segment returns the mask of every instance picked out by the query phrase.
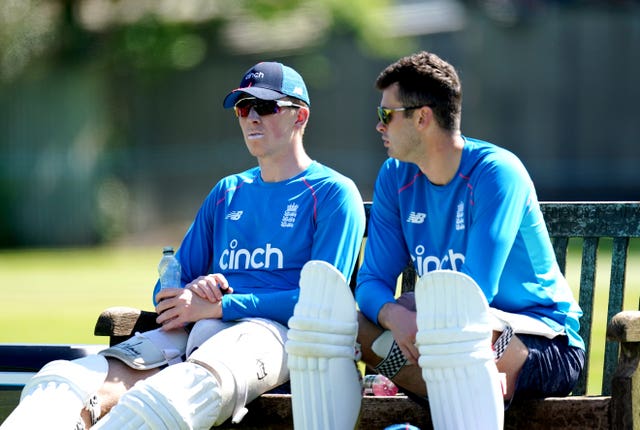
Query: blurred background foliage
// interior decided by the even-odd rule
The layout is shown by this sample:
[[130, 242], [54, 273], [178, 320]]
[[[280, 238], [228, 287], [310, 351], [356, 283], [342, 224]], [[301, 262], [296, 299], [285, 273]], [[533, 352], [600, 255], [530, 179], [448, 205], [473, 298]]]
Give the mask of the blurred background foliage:
[[[354, 0], [347, 2], [336, 0], [189, 0], [179, 1], [129, 0], [4, 0], [0, 5], [1, 78], [5, 81], [13, 80], [34, 63], [81, 61], [90, 56], [106, 65], [117, 68], [127, 68], [140, 73], [145, 77], [153, 77], [155, 73], [169, 73], [176, 70], [193, 68], [204, 60], [208, 49], [226, 49], [233, 53], [270, 52], [283, 52], [305, 49], [323, 42], [330, 31], [334, 30], [355, 36], [362, 48], [373, 54], [396, 54], [398, 41], [384, 35], [385, 20], [381, 10], [389, 6], [389, 0]], [[260, 32], [275, 33], [269, 27], [280, 27], [281, 35], [269, 34], [260, 46]]]
[[250, 167], [255, 161], [247, 154], [233, 114], [221, 108], [222, 99], [252, 64], [264, 60], [282, 61], [301, 72], [310, 90], [314, 112], [305, 142], [310, 155], [354, 178], [365, 199], [370, 199], [377, 169], [386, 156], [375, 128], [375, 107], [380, 99], [372, 84], [382, 68], [399, 57], [421, 49], [432, 50], [453, 63], [461, 74], [464, 90], [463, 133], [505, 146], [518, 154], [529, 168], [542, 200], [637, 199], [640, 155], [637, 132], [640, 62], [640, 4], [634, 0], [233, 0], [0, 0], [0, 247], [67, 246], [122, 241], [140, 243], [162, 237], [165, 243], [178, 241], [210, 187], [224, 175]]

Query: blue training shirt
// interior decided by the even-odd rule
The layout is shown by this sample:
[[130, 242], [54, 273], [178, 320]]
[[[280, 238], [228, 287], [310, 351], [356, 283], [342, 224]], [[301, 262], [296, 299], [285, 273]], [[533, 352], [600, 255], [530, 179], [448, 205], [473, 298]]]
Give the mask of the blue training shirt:
[[413, 260], [418, 276], [436, 269], [449, 269], [466, 273], [477, 282], [492, 307], [508, 312], [528, 315], [544, 322], [558, 332], [565, 330], [571, 345], [584, 348], [584, 343], [578, 333], [581, 311], [557, 263], [532, 181], [520, 160], [509, 151], [484, 141], [464, 138], [465, 143], [459, 168], [455, 176], [447, 185], [433, 185], [415, 164], [389, 159], [383, 164], [376, 181], [363, 266], [359, 272], [356, 299], [361, 311], [372, 321], [377, 322], [380, 309], [385, 303], [395, 301], [396, 279], [408, 262]]
[[[364, 233], [365, 219], [362, 197], [352, 180], [317, 162], [313, 162], [307, 170], [288, 180], [272, 183], [262, 181], [259, 167], [226, 177], [216, 184], [205, 200], [185, 236], [176, 255], [182, 266], [182, 282], [183, 286], [200, 276], [215, 273], [223, 274], [235, 292], [222, 296], [223, 320], [227, 321], [247, 317], [261, 317], [271, 319], [286, 325], [298, 300], [300, 271], [303, 265], [310, 260], [323, 260], [333, 265], [349, 280], [354, 267]], [[159, 282], [152, 293], [154, 298], [159, 290]]]

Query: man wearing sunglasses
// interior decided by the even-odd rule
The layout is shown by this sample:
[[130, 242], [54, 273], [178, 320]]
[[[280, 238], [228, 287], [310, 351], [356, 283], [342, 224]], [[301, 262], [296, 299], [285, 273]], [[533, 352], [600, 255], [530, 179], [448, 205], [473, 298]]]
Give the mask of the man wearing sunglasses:
[[[360, 311], [358, 339], [362, 347], [363, 361], [411, 393], [428, 397], [435, 428], [501, 428], [505, 401], [528, 397], [564, 396], [570, 393], [584, 364], [584, 343], [578, 333], [581, 312], [557, 264], [532, 182], [523, 164], [513, 153], [492, 144], [460, 134], [462, 90], [455, 68], [432, 53], [420, 52], [389, 65], [377, 78], [376, 85], [382, 93], [377, 128], [390, 158], [381, 167], [376, 181], [363, 266], [359, 272], [356, 298]], [[397, 276], [410, 261], [420, 278], [413, 293], [395, 296]]]
[[[97, 355], [76, 360], [51, 362], [24, 387], [21, 403], [7, 420], [6, 429], [45, 428], [74, 428], [82, 410], [84, 425], [105, 429], [208, 429], [229, 419], [238, 423], [247, 411], [246, 405], [261, 394], [289, 380], [285, 348], [288, 321], [298, 300], [301, 274], [309, 261], [314, 260], [322, 273], [333, 273], [341, 279], [350, 279], [364, 232], [365, 217], [362, 199], [352, 180], [310, 158], [303, 147], [303, 137], [310, 113], [310, 100], [303, 78], [292, 68], [276, 62], [262, 62], [249, 69], [243, 76], [239, 86], [226, 96], [222, 106], [234, 109], [248, 150], [257, 160], [257, 167], [221, 179], [209, 193], [186, 234], [176, 255], [182, 266], [182, 288], [162, 289], [157, 283], [153, 295], [161, 328], [140, 334]], [[46, 426], [39, 421], [44, 415]]]

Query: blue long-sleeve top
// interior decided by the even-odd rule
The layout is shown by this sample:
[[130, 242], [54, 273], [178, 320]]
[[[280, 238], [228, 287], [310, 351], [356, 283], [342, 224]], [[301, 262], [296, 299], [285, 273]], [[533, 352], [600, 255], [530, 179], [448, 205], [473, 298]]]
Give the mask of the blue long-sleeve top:
[[584, 343], [578, 334], [581, 311], [557, 263], [533, 184], [525, 168], [517, 157], [505, 149], [479, 140], [464, 138], [465, 143], [458, 172], [449, 183], [441, 186], [432, 184], [415, 164], [389, 159], [381, 166], [375, 187], [363, 267], [359, 272], [356, 299], [361, 311], [372, 321], [377, 322], [379, 311], [385, 303], [395, 301], [396, 278], [411, 260], [419, 276], [436, 269], [449, 269], [466, 273], [477, 282], [492, 307], [508, 312], [525, 314], [542, 321], [558, 332], [565, 330], [571, 345], [584, 348]]
[[[223, 296], [222, 303], [223, 320], [227, 321], [247, 317], [259, 317], [271, 319], [286, 325], [298, 300], [300, 271], [308, 260], [323, 260], [335, 266], [348, 280], [352, 273], [364, 233], [365, 219], [363, 204], [359, 191], [352, 180], [317, 162], [313, 162], [309, 168], [291, 179], [274, 183], [262, 181], [258, 167], [225, 178], [215, 185], [203, 203], [176, 253], [182, 267], [182, 287], [203, 274], [222, 273], [235, 292]], [[160, 288], [157, 282], [153, 294], [154, 298]]]

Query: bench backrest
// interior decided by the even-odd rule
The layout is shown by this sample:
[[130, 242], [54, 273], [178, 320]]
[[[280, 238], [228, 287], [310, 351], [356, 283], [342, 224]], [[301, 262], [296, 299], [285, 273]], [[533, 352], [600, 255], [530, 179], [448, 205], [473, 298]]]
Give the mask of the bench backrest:
[[[561, 271], [565, 274], [569, 241], [570, 238], [582, 238], [582, 255], [580, 269], [579, 303], [584, 313], [580, 321], [580, 334], [585, 341], [587, 352], [585, 369], [589, 368], [590, 351], [596, 281], [598, 245], [601, 238], [613, 238], [607, 321], [622, 310], [625, 290], [625, 281], [629, 239], [640, 237], [640, 202], [541, 202], [541, 207]], [[602, 395], [610, 395], [612, 378], [618, 358], [618, 343], [606, 341], [603, 368]], [[415, 270], [409, 264], [402, 275], [402, 291], [412, 291], [416, 281]], [[572, 395], [582, 395], [586, 394], [588, 372], [584, 371]], [[355, 287], [358, 265], [351, 279], [351, 286]], [[371, 203], [366, 202], [365, 209], [368, 221]]]

